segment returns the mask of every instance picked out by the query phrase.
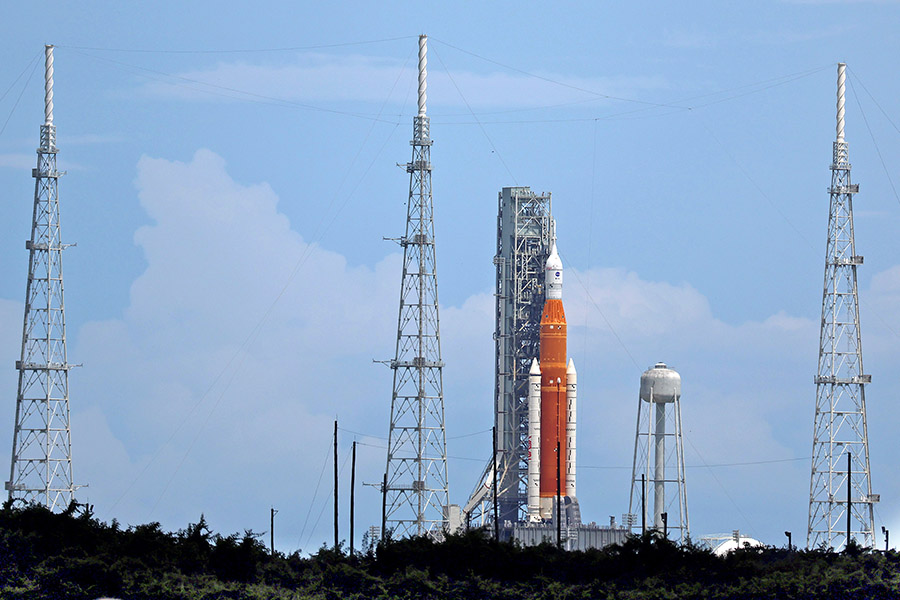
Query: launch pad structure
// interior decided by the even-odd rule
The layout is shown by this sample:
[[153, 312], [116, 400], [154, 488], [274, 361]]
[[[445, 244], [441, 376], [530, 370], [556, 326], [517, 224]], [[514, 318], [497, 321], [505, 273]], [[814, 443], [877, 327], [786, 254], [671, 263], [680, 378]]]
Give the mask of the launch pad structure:
[[499, 538], [529, 545], [551, 542], [571, 551], [597, 548], [623, 542], [629, 530], [610, 521], [609, 527], [582, 523], [578, 500], [575, 496], [575, 428], [576, 376], [573, 360], [566, 358], [566, 329], [562, 301], [562, 264], [556, 250], [555, 223], [551, 214], [551, 193], [536, 194], [528, 186], [503, 187], [498, 196], [496, 275], [494, 418], [495, 422], [495, 449], [460, 516], [467, 526], [495, 525]]
[[497, 456], [488, 461], [464, 511], [472, 524], [484, 525], [493, 519], [492, 498], [486, 494], [493, 481], [493, 467], [496, 461], [497, 501], [498, 518], [501, 523], [522, 521], [526, 518], [527, 500], [526, 483], [528, 467], [528, 378], [532, 360], [539, 355], [540, 322], [544, 298], [544, 268], [554, 236], [550, 193], [537, 194], [528, 187], [503, 187], [498, 195], [497, 250], [493, 261], [496, 267], [495, 344], [495, 375], [494, 408], [497, 443]]

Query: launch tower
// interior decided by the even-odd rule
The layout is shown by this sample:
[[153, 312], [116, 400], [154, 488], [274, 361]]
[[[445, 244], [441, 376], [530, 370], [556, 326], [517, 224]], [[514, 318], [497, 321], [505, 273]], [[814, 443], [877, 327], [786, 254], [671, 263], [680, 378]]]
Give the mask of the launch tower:
[[845, 64], [839, 63], [838, 70], [836, 140], [833, 144], [832, 176], [825, 267], [818, 370], [815, 380], [817, 389], [811, 474], [807, 548], [815, 548], [822, 545], [839, 549], [852, 539], [864, 547], [874, 546], [873, 513], [878, 496], [872, 494], [866, 418], [865, 385], [871, 382], [871, 375], [864, 374], [862, 356], [857, 288], [857, 267], [863, 264], [863, 257], [855, 253], [852, 199], [859, 186], [851, 183], [848, 147], [844, 137]]
[[393, 387], [387, 457], [385, 499], [385, 524], [396, 536], [441, 535], [444, 522], [443, 510], [448, 504], [448, 482], [442, 375], [443, 363], [441, 359], [431, 177], [429, 118], [426, 114], [426, 63], [427, 37], [419, 36], [418, 84], [418, 114], [414, 118], [411, 161], [405, 165], [410, 178], [406, 232], [400, 241], [403, 251], [403, 267], [395, 358], [390, 363], [393, 373]]
[[[528, 378], [533, 359], [540, 354], [540, 324], [544, 300], [544, 269], [553, 237], [550, 193], [537, 194], [528, 187], [503, 187], [498, 195], [496, 270], [495, 347], [495, 382], [494, 397], [497, 438], [497, 502], [500, 521], [515, 523], [526, 519], [526, 483], [528, 467]], [[487, 464], [467, 506], [473, 524], [485, 522], [492, 511], [491, 495], [485, 492], [493, 483], [493, 458]]]
[[5, 486], [10, 498], [38, 503], [52, 510], [64, 508], [73, 500], [76, 486], [73, 482], [68, 381], [69, 364], [67, 360], [62, 251], [70, 245], [61, 243], [58, 183], [56, 130], [53, 120], [53, 45], [45, 46], [45, 120], [40, 129], [40, 146], [37, 150], [37, 166], [32, 172], [35, 182], [34, 205], [31, 237], [26, 243], [29, 259], [20, 360], [16, 361], [18, 385], [10, 474]]

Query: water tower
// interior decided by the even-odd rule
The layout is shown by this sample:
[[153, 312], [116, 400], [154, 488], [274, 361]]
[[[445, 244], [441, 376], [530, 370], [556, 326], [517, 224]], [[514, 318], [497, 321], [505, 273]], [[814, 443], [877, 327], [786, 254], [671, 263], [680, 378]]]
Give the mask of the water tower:
[[[683, 542], [689, 537], [689, 523], [685, 484], [681, 408], [681, 376], [661, 361], [641, 375], [631, 486], [628, 515], [640, 514], [640, 522], [631, 521], [632, 529], [640, 525], [642, 531], [651, 527], [663, 532], [677, 532], [677, 539]], [[650, 492], [653, 496], [651, 513]]]

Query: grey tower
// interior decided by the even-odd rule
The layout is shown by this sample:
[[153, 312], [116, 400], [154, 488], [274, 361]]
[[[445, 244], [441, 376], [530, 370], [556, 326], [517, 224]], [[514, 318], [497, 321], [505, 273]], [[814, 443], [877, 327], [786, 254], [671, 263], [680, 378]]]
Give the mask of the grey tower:
[[[529, 372], [532, 360], [539, 356], [540, 321], [544, 302], [544, 268], [553, 238], [553, 225], [550, 193], [537, 194], [527, 187], [503, 187], [498, 196], [496, 271], [495, 349], [495, 384], [494, 397], [497, 438], [497, 500], [500, 522], [516, 522], [524, 520], [527, 512], [526, 482], [528, 463], [527, 401]], [[484, 524], [492, 512], [491, 494], [487, 493], [487, 486], [493, 486], [493, 460], [489, 460], [466, 508], [473, 524]]]
[[37, 167], [31, 172], [36, 181], [31, 238], [25, 243], [29, 253], [29, 268], [26, 290], [23, 333], [20, 360], [15, 363], [18, 374], [18, 387], [10, 473], [6, 486], [10, 498], [39, 503], [52, 510], [64, 508], [73, 500], [76, 487], [73, 482], [69, 409], [68, 372], [70, 368], [67, 358], [62, 252], [68, 245], [61, 243], [58, 186], [56, 131], [53, 121], [53, 46], [45, 46], [45, 120], [40, 129], [40, 146], [37, 150]]
[[832, 176], [823, 293], [823, 302], [818, 365], [811, 474], [807, 548], [815, 548], [821, 545], [838, 549], [845, 546], [849, 538], [866, 547], [874, 546], [873, 513], [878, 496], [872, 494], [864, 385], [872, 381], [863, 368], [857, 287], [857, 267], [863, 264], [863, 257], [855, 253], [852, 199], [859, 186], [851, 183], [847, 144], [844, 137], [845, 64], [841, 63], [838, 68], [837, 117], [836, 140], [833, 144]]
[[419, 37], [418, 88], [418, 113], [414, 120], [411, 161], [406, 166], [410, 179], [406, 232], [400, 241], [403, 251], [403, 268], [395, 358], [390, 363], [393, 373], [393, 387], [387, 459], [385, 497], [385, 524], [397, 536], [428, 535], [441, 536], [444, 524], [443, 510], [448, 504], [448, 483], [439, 322], [431, 177], [429, 119], [426, 115], [426, 36]]

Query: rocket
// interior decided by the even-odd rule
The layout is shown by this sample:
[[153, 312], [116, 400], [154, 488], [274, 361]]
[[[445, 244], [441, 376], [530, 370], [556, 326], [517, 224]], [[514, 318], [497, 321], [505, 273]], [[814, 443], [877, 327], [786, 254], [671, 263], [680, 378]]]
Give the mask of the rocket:
[[527, 500], [528, 520], [534, 523], [552, 517], [553, 502], [558, 490], [560, 498], [568, 496], [574, 498], [576, 493], [576, 423], [577, 375], [573, 360], [567, 360], [567, 328], [562, 299], [563, 267], [554, 241], [545, 266], [545, 284], [546, 294], [540, 326], [540, 357], [533, 360], [529, 375], [528, 416], [529, 447]]

